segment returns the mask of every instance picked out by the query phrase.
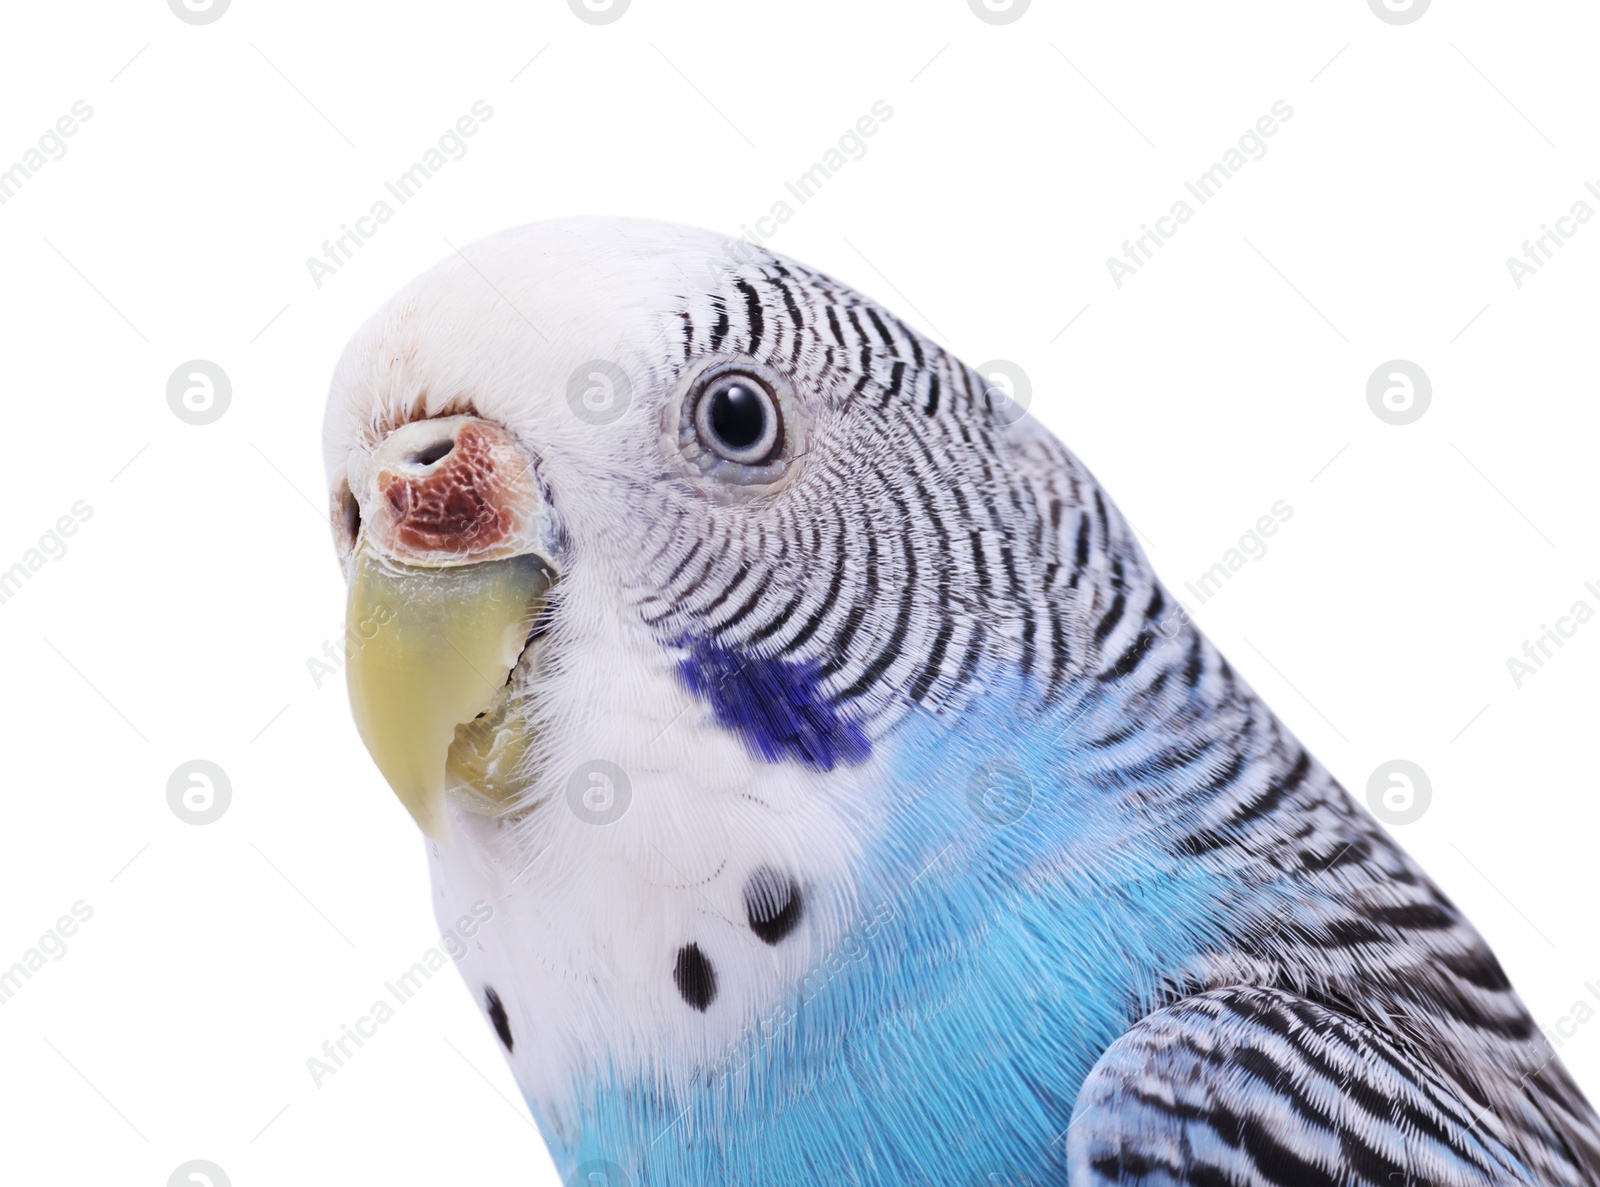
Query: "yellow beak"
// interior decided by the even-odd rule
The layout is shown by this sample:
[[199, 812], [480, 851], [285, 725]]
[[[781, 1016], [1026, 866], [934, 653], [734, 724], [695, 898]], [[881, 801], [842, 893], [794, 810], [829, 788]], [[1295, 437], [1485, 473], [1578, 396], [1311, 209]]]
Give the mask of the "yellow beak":
[[360, 642], [346, 666], [352, 710], [360, 735], [381, 773], [422, 830], [436, 840], [446, 834], [445, 791], [465, 781], [464, 793], [494, 798], [468, 771], [481, 775], [486, 762], [512, 761], [518, 755], [484, 755], [485, 744], [502, 750], [506, 685], [533, 628], [551, 578], [540, 557], [529, 555], [437, 568], [398, 564], [363, 546], [354, 555], [346, 618]]

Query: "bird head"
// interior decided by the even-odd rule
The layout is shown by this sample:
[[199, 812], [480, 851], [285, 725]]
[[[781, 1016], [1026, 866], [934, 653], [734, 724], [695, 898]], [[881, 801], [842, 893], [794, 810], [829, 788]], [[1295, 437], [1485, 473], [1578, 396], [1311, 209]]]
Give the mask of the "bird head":
[[450, 256], [400, 292], [355, 335], [334, 373], [324, 431], [333, 525], [346, 580], [354, 650], [347, 667], [354, 718], [378, 768], [428, 838], [441, 920], [482, 899], [497, 913], [462, 967], [496, 1021], [530, 1103], [557, 1130], [580, 1081], [701, 1075], [779, 1004], [866, 910], [860, 868], [908, 797], [893, 794], [897, 729], [949, 709], [999, 664], [1046, 696], [1095, 661], [1091, 618], [1108, 533], [1120, 531], [1069, 454], [986, 379], [844, 284], [742, 241], [657, 223], [579, 218], [510, 230]]

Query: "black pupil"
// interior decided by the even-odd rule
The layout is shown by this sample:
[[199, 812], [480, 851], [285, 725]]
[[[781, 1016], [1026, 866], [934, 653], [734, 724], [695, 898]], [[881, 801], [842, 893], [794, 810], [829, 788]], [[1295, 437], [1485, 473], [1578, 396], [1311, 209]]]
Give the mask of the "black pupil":
[[709, 420], [711, 428], [720, 441], [732, 450], [745, 450], [759, 442], [765, 433], [767, 412], [765, 401], [751, 386], [742, 382], [734, 381], [723, 384], [712, 393]]

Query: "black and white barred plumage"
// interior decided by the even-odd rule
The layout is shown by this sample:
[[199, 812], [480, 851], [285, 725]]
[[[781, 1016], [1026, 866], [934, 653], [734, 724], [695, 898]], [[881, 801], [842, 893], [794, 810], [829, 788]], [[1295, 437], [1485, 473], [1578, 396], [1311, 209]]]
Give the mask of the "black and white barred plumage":
[[[1155, 1116], [1134, 1125], [1156, 1131], [1195, 1105], [1215, 1130], [1238, 1128], [1238, 1145], [1217, 1167], [1220, 1182], [1452, 1182], [1447, 1162], [1396, 1180], [1431, 1137], [1480, 1169], [1483, 1182], [1517, 1181], [1519, 1162], [1541, 1183], [1592, 1183], [1600, 1168], [1596, 1119], [1514, 993], [1494, 956], [1456, 909], [1279, 723], [1161, 589], [1125, 523], [1071, 453], [1041, 435], [1001, 463], [997, 430], [970, 412], [994, 401], [983, 379], [856, 294], [791, 262], [764, 256], [683, 315], [685, 356], [705, 349], [798, 361], [821, 344], [817, 386], [845, 359], [852, 377], [845, 400], [901, 466], [838, 455], [821, 463], [851, 499], [833, 499], [834, 523], [784, 516], [755, 548], [774, 562], [763, 571], [728, 539], [686, 585], [662, 593], [701, 628], [740, 646], [771, 639], [778, 653], [827, 656], [837, 700], [923, 701], [962, 694], [986, 647], [1015, 661], [1045, 699], [1086, 671], [1118, 683], [1126, 726], [1140, 739], [1124, 759], [1118, 721], [1093, 740], [1107, 792], [1136, 785], [1158, 788], [1176, 852], [1226, 868], [1230, 877], [1278, 888], [1305, 903], [1292, 918], [1264, 919], [1173, 985], [1175, 1000], [1117, 1042], [1117, 1065], [1145, 1058], [1143, 1079], [1167, 1066], [1153, 1052], [1208, 1041], [1205, 1057], [1254, 1055], [1235, 1095], [1208, 1084], [1204, 1104], [1138, 1098]], [[1137, 1177], [1147, 1153], [1115, 1108], [1105, 1151], [1085, 1158], [1094, 1173], [1115, 1182]], [[765, 595], [809, 542], [809, 560], [832, 559], [828, 589], [798, 581], [787, 603]], [[1339, 1131], [1350, 1165], [1339, 1175], [1320, 1171], [1295, 1134]], [[1205, 1181], [1203, 1157], [1160, 1164], [1178, 1181]], [[1276, 1151], [1250, 1151], [1250, 1128], [1271, 1132]], [[932, 529], [885, 536], [873, 521]], [[1085, 1092], [1117, 1078], [1103, 1063]], [[1333, 1090], [1349, 1098], [1337, 1110], [1316, 1101]], [[965, 488], [951, 456], [977, 468]], [[726, 615], [713, 612], [747, 590], [751, 596]], [[1171, 743], [1152, 753], [1142, 744], [1154, 732]]]

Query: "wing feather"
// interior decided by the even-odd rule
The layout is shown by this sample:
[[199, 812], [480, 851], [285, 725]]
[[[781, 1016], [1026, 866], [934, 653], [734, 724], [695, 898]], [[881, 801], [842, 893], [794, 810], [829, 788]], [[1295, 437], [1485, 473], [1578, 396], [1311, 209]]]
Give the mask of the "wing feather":
[[1468, 1097], [1439, 1072], [1418, 1065], [1370, 1026], [1289, 992], [1262, 987], [1231, 987], [1194, 995], [1150, 1014], [1116, 1040], [1099, 1059], [1080, 1091], [1067, 1140], [1073, 1187], [1246, 1187], [1402, 1187], [1486, 1187], [1534, 1181], [1495, 1134], [1496, 1120], [1468, 1104]]

